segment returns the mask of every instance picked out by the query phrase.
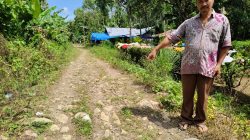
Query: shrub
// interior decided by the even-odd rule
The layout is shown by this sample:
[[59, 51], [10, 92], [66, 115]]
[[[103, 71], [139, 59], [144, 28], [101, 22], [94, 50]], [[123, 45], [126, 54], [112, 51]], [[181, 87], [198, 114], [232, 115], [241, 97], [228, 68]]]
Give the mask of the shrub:
[[241, 56], [246, 57], [249, 59], [250, 57], [249, 53], [250, 51], [250, 40], [245, 40], [247, 41], [233, 41], [232, 45], [233, 43], [233, 48], [237, 50], [241, 55]]
[[168, 81], [164, 81], [158, 84], [155, 88], [158, 88], [156, 87], [160, 86], [161, 90], [165, 91], [169, 94], [166, 96], [164, 96], [160, 98], [161, 103], [166, 107], [169, 109], [173, 110], [180, 109], [182, 102], [182, 95], [181, 84], [178, 82], [171, 80], [166, 80]]
[[[181, 56], [180, 58], [180, 53], [177, 52], [171, 49], [161, 49], [159, 53], [154, 61], [144, 61], [144, 65], [143, 67], [149, 71], [151, 75], [155, 75], [155, 76], [164, 78], [171, 77], [174, 73], [172, 72], [178, 73], [178, 72], [180, 68], [180, 62]], [[174, 65], [177, 64], [179, 65]]]
[[141, 43], [142, 42], [142, 38], [138, 36], [137, 36], [133, 38], [133, 42]]
[[103, 41], [102, 40], [101, 46], [109, 47], [113, 48], [114, 46], [114, 45], [111, 41], [107, 40]]
[[250, 76], [249, 70], [250, 66], [250, 54], [249, 56], [250, 48], [250, 42], [249, 40], [247, 41], [234, 41], [233, 44], [233, 48], [236, 49], [237, 53], [236, 54], [232, 56], [235, 60], [234, 61], [230, 63], [226, 63], [226, 64], [222, 66], [222, 71], [221, 75], [225, 82], [229, 92], [232, 93], [233, 89], [239, 86], [240, 86], [242, 78]]
[[36, 18], [30, 21], [27, 25], [25, 29], [26, 29], [25, 36], [27, 42], [32, 42], [34, 46], [41, 44], [40, 42], [44, 42], [41, 40], [46, 39], [47, 39], [55, 41], [60, 44], [64, 44], [68, 42], [69, 40], [69, 36], [70, 34], [67, 28], [68, 25], [67, 24], [62, 17], [59, 16], [57, 12], [54, 12], [52, 16], [51, 14], [55, 9], [57, 7], [53, 7], [44, 11]]
[[144, 48], [130, 47], [132, 48], [124, 49], [125, 50], [121, 49], [121, 56], [123, 56], [123, 58], [130, 59], [130, 61], [131, 61], [142, 66], [143, 64], [143, 62], [142, 62], [150, 52], [152, 50], [148, 48]]

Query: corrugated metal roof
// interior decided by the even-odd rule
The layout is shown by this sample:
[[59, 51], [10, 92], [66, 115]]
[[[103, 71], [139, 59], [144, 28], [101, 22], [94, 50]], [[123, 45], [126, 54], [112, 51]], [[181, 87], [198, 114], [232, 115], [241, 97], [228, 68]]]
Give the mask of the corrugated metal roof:
[[[120, 36], [119, 37], [123, 36], [130, 37], [130, 28], [116, 28], [106, 27], [106, 30], [109, 36], [112, 37], [116, 37]], [[140, 35], [140, 29], [138, 29], [132, 28], [131, 31], [131, 37], [137, 36]], [[149, 27], [147, 28], [145, 28], [141, 29], [141, 35], [144, 34], [151, 29], [153, 28]]]

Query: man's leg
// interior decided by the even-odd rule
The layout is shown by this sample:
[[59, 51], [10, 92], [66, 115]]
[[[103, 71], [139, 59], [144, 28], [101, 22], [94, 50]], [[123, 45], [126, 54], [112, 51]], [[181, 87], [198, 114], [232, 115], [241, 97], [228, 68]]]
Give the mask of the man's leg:
[[197, 75], [195, 74], [185, 74], [181, 75], [182, 86], [183, 92], [183, 102], [182, 106], [181, 117], [183, 118], [183, 122], [184, 121], [192, 122], [193, 121], [192, 114], [193, 116], [194, 102], [194, 95], [196, 87], [197, 81]]
[[[198, 128], [202, 131], [206, 131], [207, 129], [206, 125], [205, 127], [206, 114], [208, 99], [210, 90], [213, 82], [213, 78], [206, 77], [198, 74], [197, 81], [198, 99], [196, 105], [196, 109], [195, 113], [196, 115], [194, 119], [195, 123], [201, 128]], [[202, 129], [204, 130], [201, 130]]]

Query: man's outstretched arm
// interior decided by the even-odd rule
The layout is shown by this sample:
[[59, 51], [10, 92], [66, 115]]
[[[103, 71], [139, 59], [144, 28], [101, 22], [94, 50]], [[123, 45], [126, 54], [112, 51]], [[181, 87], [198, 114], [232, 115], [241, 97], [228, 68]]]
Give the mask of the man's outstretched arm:
[[154, 59], [155, 59], [157, 53], [160, 49], [165, 47], [169, 45], [170, 45], [171, 41], [168, 37], [164, 37], [166, 38], [158, 45], [154, 48], [148, 56], [147, 59], [153, 60]]

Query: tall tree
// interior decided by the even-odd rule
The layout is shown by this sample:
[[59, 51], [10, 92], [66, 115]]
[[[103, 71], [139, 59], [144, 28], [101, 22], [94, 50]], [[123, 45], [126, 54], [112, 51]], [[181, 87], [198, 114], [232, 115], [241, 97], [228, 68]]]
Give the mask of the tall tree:
[[182, 22], [191, 17], [196, 13], [195, 10], [196, 12], [195, 1], [197, 0], [168, 0], [170, 1], [165, 1], [170, 4], [171, 4], [173, 9], [172, 12], [173, 12], [171, 16], [174, 17], [175, 17], [173, 21], [174, 21], [177, 26], [181, 24]]
[[69, 28], [71, 28], [71, 40], [75, 42], [79, 42], [83, 40], [83, 38], [89, 38], [91, 32], [98, 32], [103, 31], [104, 27], [103, 20], [104, 19], [102, 14], [96, 5], [96, 1], [94, 0], [84, 0], [83, 7], [76, 10], [75, 9], [74, 15], [75, 13], [75, 18], [73, 22], [71, 22]]
[[228, 0], [224, 2], [223, 8], [224, 6], [227, 13], [227, 17], [229, 18], [231, 26], [233, 39], [243, 40], [248, 39], [250, 39], [250, 1], [248, 0], [236, 0], [238, 1], [232, 0]]
[[99, 9], [102, 14], [103, 14], [104, 20], [104, 24], [107, 24], [107, 20], [108, 22], [110, 12], [112, 12], [112, 8], [114, 4], [114, 0], [96, 0], [96, 5]]

